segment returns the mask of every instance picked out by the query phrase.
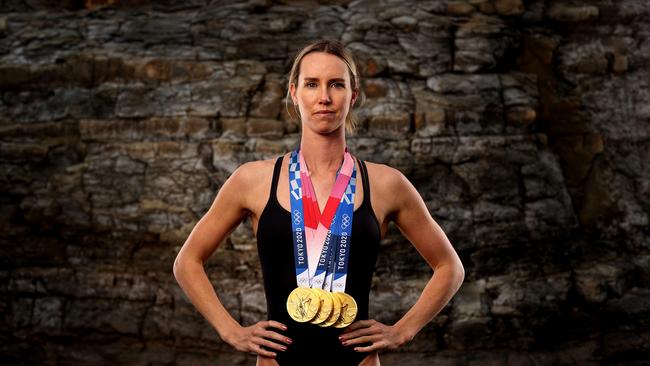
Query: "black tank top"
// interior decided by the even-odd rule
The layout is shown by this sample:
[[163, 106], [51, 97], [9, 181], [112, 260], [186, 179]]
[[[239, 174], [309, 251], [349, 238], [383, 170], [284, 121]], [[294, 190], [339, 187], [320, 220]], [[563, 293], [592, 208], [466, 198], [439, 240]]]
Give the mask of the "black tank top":
[[[295, 269], [291, 219], [291, 214], [279, 204], [276, 194], [279, 176], [284, 156], [280, 156], [275, 163], [269, 199], [259, 219], [257, 233], [257, 246], [263, 274], [267, 307], [268, 319], [281, 322], [289, 327], [287, 331], [272, 329], [289, 337], [294, 341], [283, 351], [271, 350], [277, 354], [276, 360], [280, 366], [307, 365], [323, 364], [341, 366], [357, 366], [368, 354], [354, 351], [352, 346], [343, 347], [338, 339], [343, 329], [296, 322], [290, 317], [286, 309], [286, 301], [290, 292], [297, 287]], [[358, 315], [354, 321], [368, 319], [369, 293], [381, 238], [380, 226], [371, 206], [368, 178], [365, 163], [358, 159], [363, 186], [363, 202], [354, 212], [349, 258], [348, 273], [345, 292], [353, 296], [358, 304]]]

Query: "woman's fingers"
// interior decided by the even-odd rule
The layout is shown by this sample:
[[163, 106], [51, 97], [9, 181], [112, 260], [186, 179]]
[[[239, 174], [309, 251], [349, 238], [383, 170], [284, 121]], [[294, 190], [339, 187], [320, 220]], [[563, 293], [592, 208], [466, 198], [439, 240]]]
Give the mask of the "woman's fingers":
[[267, 328], [275, 328], [284, 330], [288, 329], [285, 325], [279, 322], [270, 320], [260, 321], [248, 327], [241, 327], [234, 332], [232, 337], [229, 337], [228, 343], [238, 350], [244, 352], [250, 352], [255, 353], [263, 357], [274, 358], [277, 354], [273, 351], [285, 351], [287, 348], [284, 343], [288, 344], [292, 343], [291, 339], [275, 331], [269, 330]]
[[370, 352], [379, 350], [385, 347], [380, 343], [373, 343], [372, 345], [364, 347], [356, 347], [355, 346], [354, 351], [361, 352]]
[[340, 336], [341, 341], [344, 341], [352, 339], [357, 337], [369, 335], [377, 333], [377, 332], [369, 328], [363, 328], [356, 331]]
[[[254, 327], [252, 333], [253, 337], [253, 342], [257, 344], [260, 349], [265, 352], [261, 346], [279, 351], [285, 351], [287, 347], [283, 344], [279, 344], [271, 340], [275, 340], [284, 343], [289, 344], [292, 342], [289, 338], [267, 328], [287, 329], [285, 325], [279, 322], [271, 320], [267, 321], [262, 321], [258, 322], [256, 327]], [[266, 355], [271, 353], [259, 353], [262, 355]], [[274, 352], [272, 356], [275, 356]]]
[[366, 328], [372, 325], [373, 324], [373, 320], [360, 320], [353, 323], [347, 327], [346, 328], [343, 333], [348, 333], [361, 328]]
[[279, 329], [285, 330], [288, 328], [284, 324], [277, 321], [271, 320], [267, 320], [269, 321], [264, 321], [260, 322], [264, 328], [271, 327]]
[[254, 336], [276, 340], [282, 343], [289, 344], [293, 341], [291, 339], [281, 334], [271, 330], [266, 329], [269, 328], [286, 329], [286, 325], [276, 321], [270, 320], [268, 321], [262, 321], [258, 322], [258, 327], [254, 328], [253, 334]]
[[292, 343], [291, 339], [276, 332], [267, 330], [260, 330], [257, 335], [264, 338], [273, 339], [283, 343], [288, 344], [287, 345]]
[[346, 346], [357, 344], [368, 343], [373, 343], [378, 341], [382, 339], [381, 335], [366, 335], [368, 336], [363, 336], [350, 339], [346, 341], [344, 341], [343, 345]]
[[361, 336], [373, 334], [378, 332], [378, 330], [370, 327], [363, 327], [365, 328], [360, 328], [349, 333], [344, 333], [338, 338], [343, 341], [350, 339]]
[[253, 350], [255, 352], [260, 355], [265, 357], [274, 358], [276, 355], [276, 353], [274, 352], [264, 350], [261, 345], [254, 345]]
[[286, 346], [279, 344], [263, 338], [258, 338], [254, 340], [258, 345], [268, 347], [266, 348], [271, 348], [280, 351], [284, 351], [286, 350]]
[[[392, 326], [388, 326], [373, 319], [367, 320], [359, 321], [348, 328], [349, 331], [344, 332], [339, 338], [344, 346], [355, 346], [354, 351], [365, 352], [369, 352], [384, 349], [396, 349], [403, 343], [397, 330]], [[359, 345], [371, 343], [367, 346], [361, 346]]]

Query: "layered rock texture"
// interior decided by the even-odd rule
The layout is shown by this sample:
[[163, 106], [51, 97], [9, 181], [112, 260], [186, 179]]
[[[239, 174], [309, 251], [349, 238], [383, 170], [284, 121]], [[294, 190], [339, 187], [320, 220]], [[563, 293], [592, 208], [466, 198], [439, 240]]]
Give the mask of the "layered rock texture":
[[[166, 1], [5, 1], [0, 8], [0, 255], [0, 363], [7, 365], [254, 365], [254, 356], [237, 352], [222, 341], [186, 298], [172, 276], [173, 259], [194, 225], [207, 210], [222, 183], [243, 162], [277, 157], [298, 144], [298, 129], [283, 107], [288, 69], [294, 53], [308, 42], [321, 38], [340, 39], [355, 53], [363, 69], [365, 102], [357, 112], [360, 128], [347, 138], [350, 149], [361, 158], [397, 167], [412, 181], [462, 257], [467, 279], [455, 299], [403, 349], [381, 355], [385, 365], [641, 365], [650, 360], [650, 250], [648, 223], [650, 208], [650, 41], [650, 5], [641, 0], [539, 0], [250, 2]], [[219, 247], [205, 268], [231, 315], [246, 325], [266, 318], [266, 309], [257, 251], [249, 220], [245, 222]], [[395, 322], [414, 304], [433, 271], [394, 226], [382, 243], [371, 295], [370, 316], [387, 323]]]

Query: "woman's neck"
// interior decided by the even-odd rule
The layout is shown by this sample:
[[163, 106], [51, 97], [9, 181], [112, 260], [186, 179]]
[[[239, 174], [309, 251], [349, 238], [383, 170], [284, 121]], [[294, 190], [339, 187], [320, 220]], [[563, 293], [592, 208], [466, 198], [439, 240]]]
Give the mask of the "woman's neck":
[[321, 178], [334, 175], [341, 165], [343, 161], [345, 149], [346, 148], [344, 131], [337, 131], [331, 134], [323, 135], [310, 131], [303, 131], [300, 145], [302, 153], [312, 178]]

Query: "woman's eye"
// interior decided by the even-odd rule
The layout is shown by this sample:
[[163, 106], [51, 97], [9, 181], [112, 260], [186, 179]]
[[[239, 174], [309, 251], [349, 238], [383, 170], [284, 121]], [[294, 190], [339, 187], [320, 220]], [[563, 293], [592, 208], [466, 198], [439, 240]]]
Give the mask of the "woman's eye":
[[315, 87], [316, 85], [316, 83], [314, 82], [310, 82], [306, 83], [306, 86], [309, 87]]
[[344, 88], [345, 86], [345, 84], [341, 83], [334, 83], [333, 85], [337, 88]]

